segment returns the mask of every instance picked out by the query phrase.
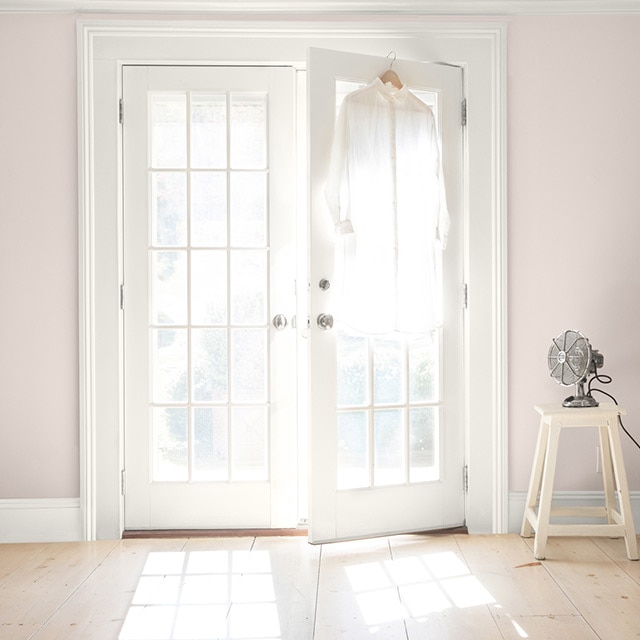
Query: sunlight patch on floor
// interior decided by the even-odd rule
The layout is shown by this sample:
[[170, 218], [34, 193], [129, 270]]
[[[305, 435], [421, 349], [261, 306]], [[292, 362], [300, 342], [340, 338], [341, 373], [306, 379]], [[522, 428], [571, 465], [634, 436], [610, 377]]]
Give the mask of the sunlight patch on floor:
[[422, 620], [431, 614], [455, 607], [459, 609], [496, 603], [493, 597], [468, 568], [452, 551], [443, 553], [423, 554], [381, 562], [373, 562], [354, 565], [345, 567], [350, 585], [354, 592], [365, 624], [374, 631], [379, 625], [396, 620], [414, 619]]
[[184, 552], [153, 552], [149, 553], [118, 640], [216, 640], [220, 638], [239, 640], [280, 640], [281, 634], [269, 552], [265, 551], [238, 551], [217, 550]]

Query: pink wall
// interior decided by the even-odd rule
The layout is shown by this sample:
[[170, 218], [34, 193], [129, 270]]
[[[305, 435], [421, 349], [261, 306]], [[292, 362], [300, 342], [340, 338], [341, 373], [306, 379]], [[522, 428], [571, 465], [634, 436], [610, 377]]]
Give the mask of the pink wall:
[[78, 437], [78, 344], [77, 247], [76, 52], [75, 20], [74, 16], [2, 15], [0, 19], [0, 494], [0, 498], [71, 497], [79, 496]]
[[[567, 327], [583, 330], [605, 357], [604, 371], [615, 378], [609, 389], [629, 411], [628, 425], [640, 438], [640, 335], [633, 335], [640, 306], [640, 265], [636, 256], [640, 232], [640, 83], [636, 66], [640, 58], [640, 16], [518, 17], [509, 20], [508, 152], [509, 206], [510, 490], [526, 490], [537, 429], [532, 404], [557, 401], [570, 393], [547, 377], [546, 354], [552, 337]], [[75, 15], [0, 15], [0, 326], [0, 498], [78, 497], [77, 199]], [[575, 432], [564, 439], [558, 489], [599, 489], [601, 479], [595, 472], [595, 433]], [[640, 452], [624, 443], [632, 489], [640, 489]]]
[[[538, 403], [556, 402], [573, 392], [550, 379], [545, 358], [553, 337], [569, 327], [583, 331], [606, 358], [602, 372], [613, 376], [613, 383], [606, 387], [630, 413], [624, 424], [640, 439], [640, 336], [637, 319], [640, 313], [640, 83], [637, 76], [640, 57], [640, 16], [533, 17], [514, 18], [509, 27], [508, 155], [509, 221], [509, 315], [510, 490], [526, 490], [539, 421], [531, 406]], [[601, 476], [596, 473], [595, 429], [563, 434], [557, 488], [569, 490], [602, 489]], [[627, 469], [632, 489], [640, 490], [640, 452], [623, 436]]]

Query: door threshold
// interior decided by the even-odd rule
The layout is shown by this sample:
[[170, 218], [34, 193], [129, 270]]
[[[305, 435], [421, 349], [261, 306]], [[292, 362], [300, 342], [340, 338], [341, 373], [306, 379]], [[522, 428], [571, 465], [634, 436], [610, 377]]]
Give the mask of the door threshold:
[[142, 530], [125, 530], [122, 534], [122, 539], [166, 538], [206, 538], [210, 537], [214, 538], [225, 537], [261, 537], [274, 536], [278, 537], [289, 536], [307, 536], [308, 530], [305, 528], [263, 528], [259, 529], [164, 529]]

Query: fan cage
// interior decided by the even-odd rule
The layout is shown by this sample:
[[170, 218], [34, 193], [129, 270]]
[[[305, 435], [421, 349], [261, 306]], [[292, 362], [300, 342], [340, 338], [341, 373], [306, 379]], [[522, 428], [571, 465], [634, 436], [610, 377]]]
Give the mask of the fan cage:
[[585, 336], [578, 331], [568, 330], [553, 339], [548, 356], [548, 363], [551, 377], [564, 386], [570, 386], [579, 382], [585, 378], [589, 371], [592, 354], [590, 344]]

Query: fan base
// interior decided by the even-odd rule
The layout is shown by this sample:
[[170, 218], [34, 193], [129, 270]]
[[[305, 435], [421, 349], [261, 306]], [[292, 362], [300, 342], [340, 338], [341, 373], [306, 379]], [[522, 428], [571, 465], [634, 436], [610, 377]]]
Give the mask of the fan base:
[[595, 407], [599, 406], [597, 401], [591, 396], [582, 395], [584, 396], [569, 396], [563, 401], [562, 406], [572, 408], [588, 408]]

